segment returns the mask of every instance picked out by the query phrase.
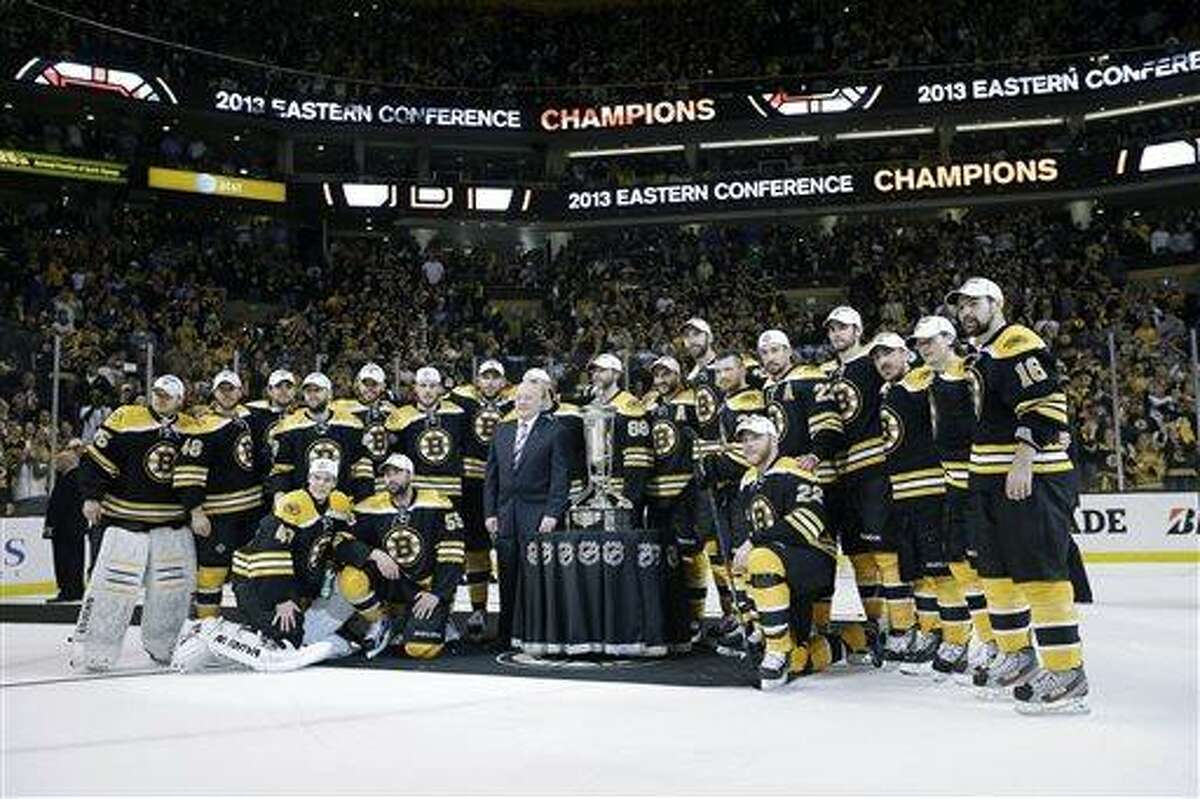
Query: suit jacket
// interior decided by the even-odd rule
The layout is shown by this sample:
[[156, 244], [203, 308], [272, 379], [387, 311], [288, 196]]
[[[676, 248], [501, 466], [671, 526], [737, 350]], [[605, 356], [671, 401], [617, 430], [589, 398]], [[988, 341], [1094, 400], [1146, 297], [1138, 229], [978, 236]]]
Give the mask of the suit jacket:
[[484, 497], [484, 517], [496, 516], [500, 520], [499, 536], [533, 535], [543, 516], [562, 517], [567, 510], [569, 482], [566, 442], [559, 424], [550, 414], [542, 413], [537, 416], [525, 443], [520, 463], [514, 467], [513, 454], [518, 422], [512, 419], [498, 425], [490, 445], [485, 474]]

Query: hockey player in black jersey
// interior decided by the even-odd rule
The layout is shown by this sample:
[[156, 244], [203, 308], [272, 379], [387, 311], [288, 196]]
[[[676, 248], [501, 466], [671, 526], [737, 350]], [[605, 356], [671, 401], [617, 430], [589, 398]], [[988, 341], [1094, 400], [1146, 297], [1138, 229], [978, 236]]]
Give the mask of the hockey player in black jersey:
[[141, 627], [142, 645], [153, 660], [165, 664], [169, 662], [195, 587], [195, 551], [186, 511], [171, 481], [183, 441], [196, 430], [196, 420], [180, 412], [185, 393], [182, 381], [170, 374], [155, 379], [150, 392], [150, 406], [121, 405], [103, 422], [81, 460], [79, 480], [83, 515], [91, 526], [104, 528], [103, 543], [82, 603], [72, 639], [71, 667], [101, 672], [111, 668], [119, 656], [126, 631], [143, 585], [145, 589]]
[[[371, 460], [373, 470], [377, 470], [389, 452], [389, 436], [386, 426], [387, 419], [395, 407], [387, 396], [386, 377], [383, 369], [377, 364], [370, 362], [360, 368], [354, 382], [355, 397], [335, 400], [329, 405], [334, 412], [351, 415], [358, 419], [363, 425], [362, 443]], [[375, 488], [380, 488], [380, 481], [377, 475]]]
[[249, 541], [263, 514], [262, 469], [257, 462], [249, 409], [240, 404], [242, 382], [235, 372], [224, 370], [213, 378], [213, 400], [210, 410], [197, 420], [197, 430], [183, 442], [173, 477], [173, 484], [184, 506], [189, 512], [197, 553], [197, 580], [194, 611], [199, 619], [219, 615], [223, 586], [228, 576], [233, 552]]
[[592, 404], [611, 407], [616, 415], [613, 430], [613, 462], [611, 488], [629, 501], [632, 507], [631, 517], [635, 526], [642, 527], [644, 516], [646, 485], [654, 466], [649, 423], [644, 407], [634, 395], [619, 386], [624, 365], [614, 354], [602, 353], [591, 360], [589, 372]]
[[276, 369], [268, 376], [266, 398], [248, 402], [244, 405], [250, 413], [249, 420], [255, 446], [255, 459], [260, 472], [260, 480], [265, 483], [269, 473], [273, 459], [273, 452], [271, 448], [272, 435], [279, 422], [294, 409], [296, 386], [296, 377], [287, 369]]
[[417, 370], [415, 377], [415, 397], [413, 402], [399, 406], [390, 414], [386, 425], [391, 438], [391, 451], [407, 455], [417, 468], [413, 483], [417, 488], [435, 490], [456, 503], [461, 501], [463, 485], [463, 450], [466, 434], [467, 415], [462, 407], [445, 397], [441, 374], [435, 367], [425, 366]]
[[759, 687], [765, 690], [780, 687], [795, 676], [820, 671], [842, 656], [841, 640], [812, 630], [812, 600], [831, 593], [836, 570], [837, 544], [824, 524], [823, 491], [814, 474], [801, 466], [797, 460], [779, 454], [778, 435], [772, 422], [762, 414], [740, 416], [735, 432], [743, 458], [749, 466], [740, 479], [741, 508], [745, 511], [734, 531], [736, 547], [733, 563], [736, 572], [748, 574], [749, 589], [766, 649], [759, 666]]
[[946, 298], [954, 306], [963, 329], [981, 349], [969, 367], [978, 419], [970, 453], [970, 488], [976, 499], [980, 575], [983, 580], [1000, 655], [986, 670], [975, 673], [975, 684], [992, 696], [1012, 691], [1019, 712], [1086, 712], [1088, 690], [1067, 559], [1075, 494], [1069, 447], [1067, 398], [1059, 383], [1055, 363], [1043, 341], [1032, 330], [1004, 319], [1004, 297], [994, 281], [976, 276]]
[[679, 548], [684, 579], [688, 593], [694, 637], [701, 631], [707, 593], [708, 560], [703, 551], [703, 543], [696, 524], [698, 482], [695, 475], [696, 408], [694, 391], [683, 384], [681, 366], [675, 358], [663, 355], [650, 366], [655, 388], [642, 399], [650, 422], [655, 467], [647, 485], [647, 526], [670, 532]]
[[[378, 623], [395, 614], [395, 623], [385, 623], [397, 632], [392, 639], [409, 658], [430, 659], [441, 654], [458, 583], [462, 578], [465, 561], [462, 519], [449, 499], [432, 489], [417, 489], [413, 483], [413, 464], [407, 456], [394, 452], [382, 466], [386, 489], [355, 505], [354, 539], [336, 552], [341, 565], [337, 577], [339, 591], [369, 623]], [[368, 656], [382, 648], [384, 639], [380, 637]]]
[[363, 443], [363, 425], [355, 416], [330, 408], [332, 385], [327, 375], [315, 372], [306, 377], [302, 386], [304, 407], [286, 416], [276, 427], [272, 436], [273, 463], [264, 489], [268, 499], [277, 498], [288, 491], [301, 489], [306, 485], [309, 464], [320, 457], [339, 464], [338, 490], [354, 498], [364, 498], [373, 492], [374, 476], [370, 457]]
[[463, 448], [463, 498], [461, 509], [465, 527], [466, 551], [466, 580], [472, 612], [467, 621], [467, 635], [473, 640], [481, 640], [486, 628], [486, 610], [491, 569], [491, 540], [484, 527], [483, 508], [483, 487], [486, 462], [491, 441], [496, 427], [512, 408], [511, 391], [507, 390], [504, 366], [498, 361], [489, 359], [479, 364], [474, 382], [456, 387], [452, 390], [450, 399], [464, 410], [466, 417], [466, 431]]
[[860, 595], [868, 620], [881, 626], [885, 615], [898, 614], [894, 621], [902, 623], [905, 603], [909, 601], [901, 582], [897, 555], [883, 548], [884, 527], [889, 511], [890, 493], [887, 479], [882, 470], [884, 455], [879, 410], [879, 400], [882, 381], [862, 343], [862, 320], [857, 311], [847, 306], [838, 306], [827, 315], [825, 325], [828, 340], [838, 359], [829, 385], [842, 417], [843, 435], [842, 452], [839, 456], [837, 482], [827, 493], [827, 509], [830, 524], [839, 538], [842, 551], [851, 561]]

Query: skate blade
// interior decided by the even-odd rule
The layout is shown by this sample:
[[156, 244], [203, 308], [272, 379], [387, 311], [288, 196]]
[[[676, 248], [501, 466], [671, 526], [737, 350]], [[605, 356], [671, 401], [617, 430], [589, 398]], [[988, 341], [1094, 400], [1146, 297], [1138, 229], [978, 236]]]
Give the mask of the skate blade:
[[1015, 709], [1019, 714], [1032, 716], [1065, 715], [1085, 715], [1090, 714], [1090, 708], [1085, 697], [1078, 697], [1051, 704], [1047, 704], [1031, 702], [1015, 702]]
[[994, 703], [1011, 699], [1011, 689], [1006, 689], [998, 687], [984, 686], [985, 687], [974, 686], [974, 694], [981, 702]]
[[715, 652], [720, 656], [742, 660], [747, 657], [746, 651], [741, 649], [736, 649], [731, 647], [721, 646], [717, 646]]

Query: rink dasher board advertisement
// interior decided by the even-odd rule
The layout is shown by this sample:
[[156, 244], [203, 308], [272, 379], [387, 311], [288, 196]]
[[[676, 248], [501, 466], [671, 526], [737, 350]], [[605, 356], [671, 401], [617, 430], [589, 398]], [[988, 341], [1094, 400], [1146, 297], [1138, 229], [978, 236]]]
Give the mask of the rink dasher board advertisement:
[[[1074, 536], [1087, 562], [1167, 562], [1200, 563], [1200, 494], [1183, 492], [1152, 492], [1119, 494], [1083, 494], [1075, 512], [1076, 530]], [[0, 597], [46, 594], [55, 592], [51, 541], [42, 538], [44, 520], [40, 517], [2, 517], [0, 521]]]
[[1200, 494], [1193, 492], [1150, 492], [1118, 494], [1083, 494], [1075, 514], [1076, 528], [1075, 539], [1087, 561], [1200, 562]]
[[549, 98], [537, 103], [495, 99], [485, 91], [418, 90], [373, 84], [366, 99], [210, 88], [260, 82], [237, 80], [245, 74], [222, 74], [207, 63], [192, 64], [192, 84], [171, 86], [152, 62], [133, 69], [112, 69], [111, 65], [61, 61], [29, 53], [12, 58], [6, 68], [14, 80], [50, 89], [93, 92], [132, 100], [300, 124], [329, 124], [381, 129], [533, 132], [551, 134], [713, 126], [731, 122], [757, 121], [767, 126], [791, 126], [816, 119], [843, 120], [856, 126], [884, 115], [927, 119], [952, 108], [1008, 114], [1014, 104], [1044, 106], [1047, 113], [1060, 114], [1064, 103], [1096, 105], [1129, 100], [1146, 101], [1200, 89], [1200, 49], [1048, 60], [1036, 67], [1013, 64], [976, 68], [970, 66], [788, 77], [750, 82], [734, 81], [696, 85], [653, 95], [636, 86], [606, 92], [613, 99], [589, 102], [586, 90], [542, 90]]
[[51, 542], [43, 538], [44, 521], [42, 517], [0, 517], [0, 597], [54, 593], [56, 589], [54, 575]]

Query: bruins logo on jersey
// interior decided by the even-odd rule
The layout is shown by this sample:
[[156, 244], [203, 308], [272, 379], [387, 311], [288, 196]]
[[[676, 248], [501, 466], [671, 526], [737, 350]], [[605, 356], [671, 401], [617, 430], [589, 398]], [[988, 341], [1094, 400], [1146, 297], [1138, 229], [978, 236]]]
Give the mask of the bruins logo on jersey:
[[333, 460], [340, 463], [342, 459], [342, 453], [340, 445], [334, 440], [326, 438], [321, 438], [314, 441], [308, 448], [306, 455], [307, 462], [311, 464], [315, 460], [320, 458]]
[[832, 394], [844, 423], [852, 421], [858, 414], [861, 409], [862, 401], [859, 389], [853, 382], [845, 380], [839, 380], [832, 385]]
[[767, 415], [775, 425], [780, 440], [786, 439], [788, 426], [788, 416], [781, 403], [777, 402], [772, 402], [767, 406], [766, 411]]
[[310, 546], [308, 556], [308, 565], [310, 570], [315, 572], [319, 569], [326, 559], [331, 547], [333, 539], [332, 534], [324, 533], [315, 538]]
[[242, 431], [236, 440], [234, 446], [234, 457], [235, 461], [239, 467], [246, 471], [252, 471], [254, 464], [254, 451], [252, 435], [247, 431]]
[[474, 434], [479, 441], [484, 444], [489, 444], [493, 438], [495, 430], [502, 416], [497, 409], [483, 405], [478, 412], [474, 420], [473, 429]]
[[388, 433], [383, 424], [372, 424], [366, 430], [362, 439], [363, 446], [369, 454], [372, 460], [382, 460], [388, 453]]
[[710, 386], [704, 385], [696, 389], [696, 410], [698, 420], [702, 423], [708, 423], [714, 418], [718, 410], [718, 400], [715, 390]]
[[144, 468], [147, 475], [157, 483], [171, 483], [174, 465], [178, 457], [178, 450], [174, 443], [166, 441], [160, 441], [147, 451], [144, 460]]
[[403, 523], [398, 523], [388, 530], [383, 539], [384, 549], [400, 567], [405, 568], [413, 566], [420, 559], [423, 549], [423, 544], [421, 538], [415, 529]]
[[451, 456], [452, 442], [449, 434], [441, 428], [431, 427], [421, 432], [417, 439], [416, 446], [418, 454], [423, 461], [430, 464], [438, 465], [444, 462]]
[[975, 416], [977, 420], [982, 418], [984, 391], [984, 381], [981, 372], [973, 365], [966, 370], [966, 380], [971, 394]]
[[884, 442], [885, 452], [890, 453], [896, 449], [904, 438], [904, 425], [899, 416], [891, 409], [883, 406], [880, 411], [881, 429]]
[[776, 513], [769, 499], [761, 494], [755, 496], [751, 502], [749, 510], [750, 522], [755, 531], [768, 530], [776, 524]]
[[675, 425], [667, 420], [659, 419], [652, 424], [652, 436], [655, 455], [661, 459], [669, 457], [675, 450], [678, 444], [679, 435]]

